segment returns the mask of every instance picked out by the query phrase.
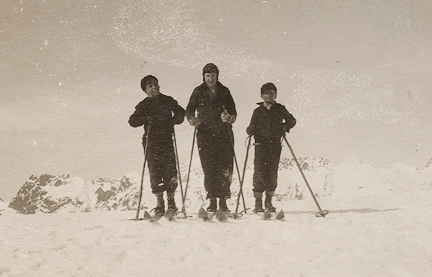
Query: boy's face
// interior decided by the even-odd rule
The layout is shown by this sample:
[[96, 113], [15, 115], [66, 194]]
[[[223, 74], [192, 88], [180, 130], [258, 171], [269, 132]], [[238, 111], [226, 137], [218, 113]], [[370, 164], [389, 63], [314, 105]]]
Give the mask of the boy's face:
[[155, 80], [149, 80], [151, 81], [147, 82], [145, 90], [146, 94], [150, 97], [156, 97], [160, 94], [159, 90], [160, 88], [157, 81]]
[[276, 91], [271, 89], [265, 91], [261, 94], [261, 98], [263, 99], [266, 104], [272, 104], [274, 103], [277, 96]]
[[216, 73], [205, 73], [204, 78], [205, 83], [209, 86], [212, 87], [216, 85], [218, 76]]

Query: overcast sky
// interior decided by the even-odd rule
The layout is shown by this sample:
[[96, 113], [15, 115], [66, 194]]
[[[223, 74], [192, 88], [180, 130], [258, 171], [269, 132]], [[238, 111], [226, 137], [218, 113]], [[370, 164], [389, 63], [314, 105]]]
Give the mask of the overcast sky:
[[[353, 156], [376, 167], [402, 163], [422, 168], [432, 157], [432, 93], [430, 77], [432, 73], [432, 3], [428, 1], [358, 1], [271, 1], [96, 1], [36, 0], [23, 1], [7, 0], [0, 2], [1, 13], [0, 42], [1, 51], [0, 152], [0, 197], [8, 201], [31, 174], [69, 174], [88, 179], [99, 177], [121, 177], [131, 171], [140, 171], [142, 166], [141, 128], [131, 128], [127, 121], [135, 106], [145, 96], [139, 85], [142, 77], [150, 73], [159, 78], [162, 93], [172, 95], [184, 108], [193, 89], [202, 82], [202, 67], [209, 62], [215, 62], [220, 69], [220, 81], [230, 89], [238, 108], [238, 121], [234, 124], [237, 156], [242, 167], [244, 154], [245, 129], [260, 97], [259, 89], [265, 82], [274, 82], [278, 88], [278, 102], [283, 103], [299, 122], [288, 137], [298, 157], [318, 155], [338, 164]], [[185, 162], [190, 152], [193, 129], [185, 122], [176, 128], [181, 162]], [[282, 157], [291, 157], [285, 147]]]

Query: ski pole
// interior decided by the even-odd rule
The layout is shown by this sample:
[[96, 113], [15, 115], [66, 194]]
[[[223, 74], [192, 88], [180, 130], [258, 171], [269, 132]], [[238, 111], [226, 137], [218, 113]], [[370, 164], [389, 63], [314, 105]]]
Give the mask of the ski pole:
[[[245, 160], [242, 176], [242, 178], [240, 184], [240, 188], [237, 199], [236, 206], [235, 215], [237, 215], [238, 211], [239, 204], [240, 200], [240, 194], [243, 195], [243, 186], [244, 182], [245, 174], [247, 163], [249, 150], [251, 143], [251, 136], [248, 136], [249, 141], [248, 141]], [[243, 199], [244, 201], [244, 198]]]
[[[175, 131], [173, 128], [173, 138], [174, 146], [176, 161], [177, 168], [179, 181], [181, 194], [182, 202], [182, 203], [186, 202], [184, 200], [183, 188], [182, 185], [180, 167], [178, 153], [176, 138]], [[182, 207], [182, 212], [186, 218], [186, 210], [184, 204]]]
[[242, 177], [241, 177], [238, 165], [237, 159], [235, 154], [234, 145], [234, 140], [232, 132], [231, 134], [231, 129], [229, 125], [229, 123], [225, 124], [227, 125], [228, 133], [230, 137], [231, 144], [233, 149], [233, 155], [235, 164], [237, 171], [240, 184], [240, 188], [239, 193], [241, 194], [243, 202], [244, 209], [245, 213], [247, 209], [246, 206], [245, 201], [242, 189]]
[[185, 200], [186, 198], [189, 181], [190, 174], [192, 162], [193, 153], [194, 149], [195, 140], [197, 132], [197, 128], [195, 126], [194, 130], [193, 139], [192, 145], [190, 158], [188, 171], [187, 175], [187, 179], [185, 189], [183, 201], [182, 206], [182, 210], [186, 209], [185, 208]]
[[139, 218], [139, 214], [142, 197], [143, 191], [143, 181], [144, 179], [145, 169], [147, 158], [147, 151], [149, 139], [150, 131], [150, 126], [151, 128], [150, 122], [147, 129], [146, 144], [144, 150], [144, 160], [142, 172], [140, 188], [140, 192], [138, 204], [136, 216], [136, 220], [140, 219]]
[[308, 183], [299, 163], [294, 153], [292, 148], [288, 142], [288, 141], [285, 135], [283, 137], [287, 145], [290, 150], [293, 157], [302, 176], [313, 198], [313, 199], [319, 210], [319, 212], [315, 215], [318, 217], [325, 217], [328, 213], [327, 209], [323, 211], [320, 206], [309, 184]]

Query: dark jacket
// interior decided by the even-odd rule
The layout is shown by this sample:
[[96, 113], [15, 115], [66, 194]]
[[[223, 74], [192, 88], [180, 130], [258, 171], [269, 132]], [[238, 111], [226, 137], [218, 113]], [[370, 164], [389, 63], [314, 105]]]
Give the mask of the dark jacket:
[[151, 126], [149, 138], [156, 137], [163, 140], [171, 138], [174, 124], [180, 124], [184, 121], [185, 111], [172, 97], [161, 94], [157, 98], [147, 97], [135, 107], [135, 112], [129, 117], [129, 124], [133, 127], [138, 127], [144, 125], [147, 134], [149, 122]]
[[229, 114], [236, 117], [237, 115], [235, 104], [230, 92], [228, 88], [224, 86], [219, 82], [216, 83], [216, 93], [214, 97], [212, 97], [212, 93], [206, 84], [204, 83], [194, 89], [186, 109], [186, 116], [189, 121], [195, 117], [195, 111], [199, 112], [197, 116], [202, 122], [198, 129], [202, 130], [209, 129], [219, 129], [226, 128], [221, 119], [221, 113], [226, 109]]
[[257, 103], [260, 106], [254, 110], [249, 127], [247, 128], [251, 128], [255, 139], [255, 143], [262, 143], [279, 142], [285, 131], [288, 131], [295, 126], [296, 120], [288, 111], [284, 106], [278, 103], [273, 104], [269, 110], [263, 104], [263, 102]]

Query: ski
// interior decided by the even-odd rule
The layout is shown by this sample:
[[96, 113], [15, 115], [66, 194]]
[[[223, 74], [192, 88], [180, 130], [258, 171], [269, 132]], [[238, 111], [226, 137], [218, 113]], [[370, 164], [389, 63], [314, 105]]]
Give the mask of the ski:
[[281, 220], [284, 219], [285, 216], [283, 210], [282, 209], [277, 213], [276, 218], [277, 220]]
[[270, 210], [266, 209], [264, 212], [262, 219], [267, 220], [271, 219], [272, 216]]
[[147, 221], [154, 221], [153, 217], [146, 211], [144, 213], [144, 218], [143, 219]]
[[201, 207], [198, 213], [198, 218], [204, 220], [204, 221], [208, 221], [210, 220], [210, 216], [208, 212], [204, 210], [205, 209]]
[[228, 214], [223, 211], [221, 210], [223, 209], [218, 209], [214, 215], [215, 215], [216, 219], [220, 222], [227, 222], [228, 220]]
[[[267, 209], [263, 211], [265, 212], [254, 212], [254, 214], [256, 214], [260, 216], [263, 220], [268, 220], [272, 219], [273, 215], [276, 212], [272, 212], [268, 209]], [[282, 209], [276, 214], [275, 219], [279, 220], [283, 220], [285, 217], [285, 215]], [[263, 215], [262, 216], [259, 214], [263, 213]]]
[[166, 210], [164, 217], [165, 215], [165, 218], [169, 221], [174, 221], [176, 219], [177, 211], [176, 211], [172, 209], [167, 209], [167, 212]]

